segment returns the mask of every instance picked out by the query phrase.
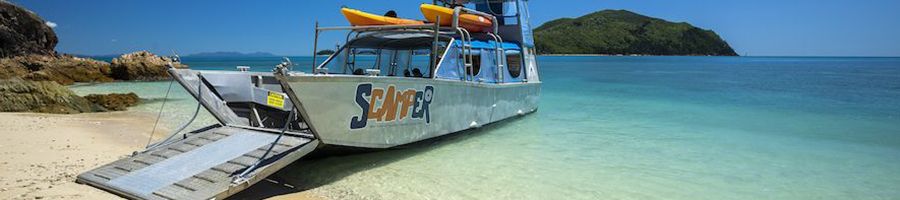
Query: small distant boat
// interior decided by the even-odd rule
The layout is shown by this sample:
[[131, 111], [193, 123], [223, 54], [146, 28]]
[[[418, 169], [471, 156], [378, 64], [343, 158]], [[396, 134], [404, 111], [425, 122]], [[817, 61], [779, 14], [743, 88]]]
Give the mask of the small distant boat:
[[[440, 25], [445, 26], [451, 26], [454, 13], [453, 8], [429, 4], [422, 4], [420, 7], [421, 11], [426, 19], [431, 22], [436, 22], [440, 16]], [[471, 32], [481, 32], [489, 30], [493, 27], [493, 22], [488, 18], [478, 15], [463, 13], [459, 15], [459, 25]]]
[[354, 9], [348, 8], [342, 8], [341, 11], [342, 13], [353, 26], [367, 26], [390, 25], [421, 25], [425, 23], [423, 21], [408, 19], [399, 18], [387, 16], [378, 15]]

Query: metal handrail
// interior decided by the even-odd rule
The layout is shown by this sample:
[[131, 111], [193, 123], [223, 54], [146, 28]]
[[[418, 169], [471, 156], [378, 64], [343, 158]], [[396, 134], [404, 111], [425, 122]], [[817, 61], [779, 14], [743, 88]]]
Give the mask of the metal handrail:
[[496, 34], [499, 32], [499, 23], [496, 17], [492, 15], [479, 11], [467, 8], [460, 6], [458, 6], [454, 8], [454, 12], [452, 20], [452, 28], [457, 28], [459, 23], [459, 17], [462, 11], [464, 11], [468, 14], [471, 14], [480, 15], [491, 19], [493, 28], [493, 33]]
[[[466, 43], [471, 43], [471, 37], [468, 32], [468, 31], [459, 27], [459, 17], [464, 10], [468, 14], [472, 14], [479, 15], [490, 18], [492, 22], [493, 28], [493, 32], [488, 33], [489, 36], [493, 37], [497, 44], [497, 53], [495, 53], [496, 59], [500, 59], [498, 66], [498, 74], [500, 70], [504, 65], [502, 62], [501, 55], [503, 49], [502, 46], [502, 38], [498, 35], [499, 31], [499, 22], [495, 16], [479, 11], [467, 8], [460, 6], [454, 7], [453, 17], [451, 23], [451, 28], [459, 30], [462, 30], [458, 32], [464, 33], [465, 35], [461, 34], [463, 38], [464, 48], [463, 52], [466, 56], [466, 60], [467, 70], [470, 72], [466, 75], [472, 76], [472, 82], [476, 79], [473, 77], [475, 76], [474, 71], [472, 64], [471, 51], [471, 47], [467, 47]], [[502, 79], [502, 75], [498, 75], [498, 80], [499, 79]], [[464, 38], [468, 35], [468, 41]]]
[[498, 63], [497, 68], [497, 77], [498, 81], [503, 79], [503, 73], [501, 73], [502, 69], [505, 65], [503, 57], [505, 56], [505, 52], [503, 47], [502, 46], [503, 41], [501, 37], [499, 35], [491, 34], [493, 33], [488, 33], [488, 35], [493, 37], [495, 39], [496, 45], [495, 43], [496, 49], [495, 56]]
[[[433, 23], [434, 36], [434, 40], [432, 44], [430, 60], [431, 60], [430, 67], [430, 76], [431, 78], [435, 78], [438, 62], [439, 56], [437, 52], [438, 52], [438, 45], [440, 37], [440, 23]], [[436, 21], [440, 22], [440, 16], [437, 16]], [[379, 57], [380, 59], [380, 54]]]
[[465, 38], [463, 40], [463, 44], [464, 62], [465, 70], [467, 71], [465, 75], [466, 77], [466, 81], [475, 81], [474, 66], [474, 59], [472, 53], [471, 39], [472, 40], [470, 33], [465, 29], [457, 27], [459, 28], [456, 28], [460, 31]]
[[[147, 152], [169, 143], [169, 141], [173, 139], [176, 135], [181, 132], [194, 122], [198, 115], [200, 110], [201, 104], [203, 100], [202, 95], [198, 95], [198, 104], [190, 120], [185, 123], [173, 132], [165, 139], [153, 144], [148, 145], [143, 152]], [[198, 94], [202, 94], [203, 83], [202, 82], [202, 77], [198, 75]]]
[[233, 180], [233, 183], [238, 183], [242, 182], [247, 179], [247, 175], [248, 175], [258, 167], [266, 158], [282, 138], [285, 134], [289, 128], [291, 123], [295, 121], [296, 111], [292, 109], [286, 120], [285, 124], [279, 135], [276, 138], [271, 144], [265, 152], [259, 159], [259, 160], [252, 165], [247, 168]]
[[319, 23], [320, 22], [316, 21], [315, 26], [315, 30], [314, 37], [315, 37], [312, 54], [312, 68], [311, 72], [314, 74], [318, 74], [317, 69], [318, 68], [316, 59], [317, 59], [318, 54], [317, 49], [318, 43], [318, 39], [320, 32], [319, 27]]

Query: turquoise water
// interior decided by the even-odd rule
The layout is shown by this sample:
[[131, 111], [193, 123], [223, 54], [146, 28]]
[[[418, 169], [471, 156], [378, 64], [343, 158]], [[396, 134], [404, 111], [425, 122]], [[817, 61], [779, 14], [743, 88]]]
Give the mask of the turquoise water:
[[[362, 199], [726, 199], [900, 199], [900, 87], [900, 58], [622, 57], [539, 57], [539, 63], [544, 83], [539, 111], [531, 115], [441, 139], [394, 150], [300, 162], [278, 173], [279, 179], [326, 197]], [[117, 83], [75, 87], [78, 93], [138, 90], [141, 97], [162, 98], [167, 82], [148, 83]], [[191, 66], [230, 69], [242, 63], [228, 60], [191, 63], [185, 59]], [[159, 101], [139, 106], [138, 110], [154, 112]], [[262, 66], [277, 64], [277, 57], [257, 63]], [[192, 103], [173, 109], [181, 111], [194, 109]], [[179, 102], [192, 102], [183, 94]], [[173, 114], [173, 119], [187, 114]]]

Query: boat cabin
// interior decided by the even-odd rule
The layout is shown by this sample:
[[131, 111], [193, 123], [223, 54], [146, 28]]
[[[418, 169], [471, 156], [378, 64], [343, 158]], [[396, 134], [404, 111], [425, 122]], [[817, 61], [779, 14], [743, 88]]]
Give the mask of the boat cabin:
[[322, 63], [316, 66], [312, 71], [317, 74], [411, 78], [423, 78], [464, 81], [484, 83], [513, 83], [526, 82], [530, 79], [537, 81], [537, 70], [534, 64], [534, 46], [530, 26], [527, 22], [526, 3], [522, 0], [507, 0], [503, 1], [464, 1], [441, 2], [446, 6], [470, 4], [478, 10], [474, 10], [458, 6], [453, 20], [458, 20], [460, 13], [477, 14], [490, 18], [494, 22], [494, 28], [487, 31], [470, 32], [456, 23], [448, 27], [437, 24], [364, 26], [316, 28], [316, 41], [321, 31], [348, 30], [346, 44], [340, 47]]
[[[495, 41], [475, 40], [466, 43], [459, 39], [446, 35], [438, 36], [436, 44], [434, 33], [418, 30], [403, 31], [375, 32], [362, 34], [344, 46], [317, 68], [318, 72], [332, 74], [396, 77], [419, 78], [433, 78], [451, 80], [471, 80], [488, 83], [520, 82], [524, 80], [522, 66], [523, 60], [522, 49], [516, 44], [508, 42], [499, 43]], [[437, 47], [436, 58], [432, 57], [434, 47]], [[466, 59], [471, 60], [470, 67], [466, 67]], [[471, 48], [464, 48], [467, 44]]]

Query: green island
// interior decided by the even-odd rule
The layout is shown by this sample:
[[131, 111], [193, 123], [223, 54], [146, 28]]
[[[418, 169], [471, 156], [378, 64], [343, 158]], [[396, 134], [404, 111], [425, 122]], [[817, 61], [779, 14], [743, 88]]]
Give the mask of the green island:
[[714, 56], [738, 56], [728, 43], [712, 31], [699, 28], [685, 22], [677, 23], [642, 15], [626, 10], [604, 10], [576, 18], [562, 18], [547, 22], [534, 30], [536, 48], [539, 54], [588, 54], [611, 55], [691, 55]]

